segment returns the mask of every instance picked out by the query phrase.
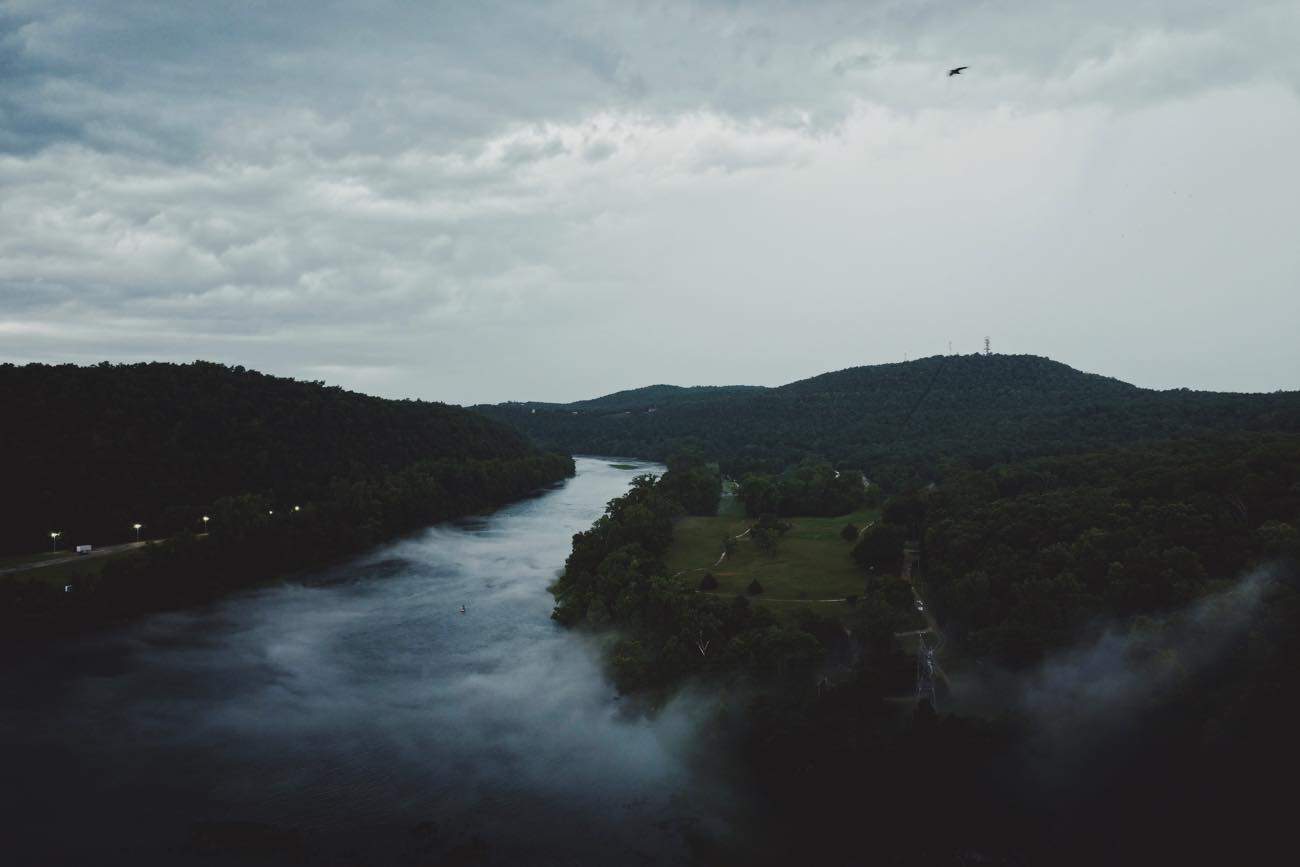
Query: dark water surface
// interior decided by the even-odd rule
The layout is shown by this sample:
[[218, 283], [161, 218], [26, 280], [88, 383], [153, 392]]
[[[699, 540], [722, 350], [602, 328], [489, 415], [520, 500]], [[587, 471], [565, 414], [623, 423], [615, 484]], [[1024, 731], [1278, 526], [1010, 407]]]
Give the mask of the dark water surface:
[[156, 616], [125, 628], [0, 664], [0, 759], [5, 779], [1, 822], [6, 864], [447, 863], [631, 864], [681, 862], [688, 837], [710, 828], [696, 817], [717, 814], [708, 803], [719, 791], [703, 783], [691, 752], [697, 712], [682, 701], [650, 720], [626, 711], [599, 669], [599, 648], [551, 623], [549, 585], [568, 554], [572, 534], [586, 528], [639, 471], [613, 469], [606, 460], [580, 459], [575, 480], [485, 518], [437, 527], [324, 572], [230, 598], [208, 608]]

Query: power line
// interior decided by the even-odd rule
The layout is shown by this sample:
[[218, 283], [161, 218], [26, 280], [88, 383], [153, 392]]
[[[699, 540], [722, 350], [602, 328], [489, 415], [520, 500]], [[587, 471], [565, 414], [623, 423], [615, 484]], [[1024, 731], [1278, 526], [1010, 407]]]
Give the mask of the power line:
[[900, 426], [895, 436], [895, 442], [901, 436], [913, 416], [921, 404], [933, 389], [949, 357], [950, 356], [943, 356], [926, 388], [914, 404]]

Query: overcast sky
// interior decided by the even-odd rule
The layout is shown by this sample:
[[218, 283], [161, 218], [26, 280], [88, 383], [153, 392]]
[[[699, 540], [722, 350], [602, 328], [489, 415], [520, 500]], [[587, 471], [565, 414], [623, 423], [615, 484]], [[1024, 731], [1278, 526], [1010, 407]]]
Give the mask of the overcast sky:
[[1300, 2], [1107, 0], [1083, 2], [724, 2], [400, 3], [0, 0], [0, 361], [215, 360], [376, 393], [465, 403], [511, 399], [573, 400], [644, 384], [779, 384], [828, 370], [978, 348], [1039, 354], [1146, 386], [1258, 391], [1300, 388]]

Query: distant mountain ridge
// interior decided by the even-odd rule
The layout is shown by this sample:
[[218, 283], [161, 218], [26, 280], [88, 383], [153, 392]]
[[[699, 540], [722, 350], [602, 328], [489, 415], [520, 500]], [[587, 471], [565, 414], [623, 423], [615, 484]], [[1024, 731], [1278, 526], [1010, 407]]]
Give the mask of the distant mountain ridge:
[[960, 356], [931, 356], [913, 361], [854, 367], [825, 373], [777, 387], [774, 391], [790, 393], [859, 393], [887, 387], [908, 387], [918, 373], [936, 375], [947, 367], [950, 381], [954, 376], [964, 383], [981, 385], [996, 382], [1036, 388], [1110, 395], [1142, 391], [1138, 387], [1115, 378], [1080, 371], [1063, 363], [1033, 355], [989, 355], [976, 354]]
[[763, 386], [734, 385], [730, 386], [693, 386], [687, 387], [664, 384], [657, 384], [644, 387], [624, 390], [595, 398], [565, 403], [521, 401], [497, 405], [481, 405], [470, 408], [476, 410], [498, 406], [516, 406], [530, 409], [614, 412], [642, 410], [665, 406], [751, 394], [770, 390]]
[[1029, 456], [1066, 453], [1165, 438], [1244, 430], [1300, 431], [1300, 392], [1252, 394], [1149, 390], [1034, 355], [933, 356], [908, 362], [848, 368], [775, 387], [734, 386], [684, 388], [658, 385], [567, 404], [517, 403], [474, 408], [515, 426], [542, 447], [577, 452], [628, 455], [662, 460], [680, 446], [695, 445], [734, 473], [752, 469], [776, 470], [809, 456], [825, 457], [840, 466], [864, 469], [871, 478], [896, 483], [939, 476], [942, 463], [955, 460], [978, 466]]

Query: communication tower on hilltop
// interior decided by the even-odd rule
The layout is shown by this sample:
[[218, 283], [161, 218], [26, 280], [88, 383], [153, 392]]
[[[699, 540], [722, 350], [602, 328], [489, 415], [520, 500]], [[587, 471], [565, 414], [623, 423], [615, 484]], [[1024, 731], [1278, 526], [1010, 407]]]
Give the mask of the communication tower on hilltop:
[[990, 338], [986, 336], [984, 343], [984, 353], [986, 356], [991, 355]]

